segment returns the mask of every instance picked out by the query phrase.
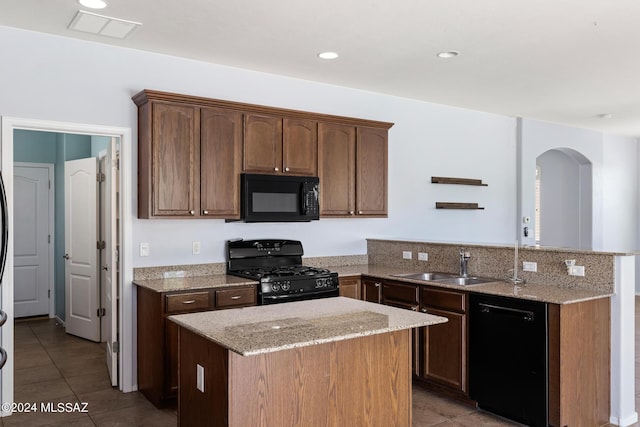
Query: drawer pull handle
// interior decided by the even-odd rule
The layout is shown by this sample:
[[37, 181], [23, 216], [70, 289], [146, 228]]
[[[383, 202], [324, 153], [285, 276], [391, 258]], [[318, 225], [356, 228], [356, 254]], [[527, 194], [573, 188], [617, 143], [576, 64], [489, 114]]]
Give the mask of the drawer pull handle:
[[235, 296], [230, 297], [230, 299], [235, 300], [241, 299], [243, 297], [239, 295], [235, 295]]
[[193, 300], [186, 300], [188, 301], [184, 301], [181, 303], [186, 304], [193, 304], [197, 301]]

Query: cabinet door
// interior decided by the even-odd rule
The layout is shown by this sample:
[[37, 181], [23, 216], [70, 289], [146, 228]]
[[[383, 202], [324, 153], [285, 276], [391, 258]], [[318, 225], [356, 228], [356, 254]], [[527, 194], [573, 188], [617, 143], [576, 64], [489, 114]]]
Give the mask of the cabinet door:
[[448, 318], [448, 322], [423, 328], [423, 357], [422, 376], [426, 379], [455, 391], [459, 391], [466, 395], [467, 391], [466, 366], [466, 342], [467, 338], [466, 315], [427, 307], [423, 311], [427, 313]]
[[362, 299], [369, 302], [380, 303], [381, 301], [381, 297], [382, 281], [380, 280], [370, 279], [362, 279]]
[[318, 163], [320, 182], [320, 215], [325, 217], [338, 216], [350, 216], [355, 214], [355, 151], [356, 132], [355, 127], [335, 124], [318, 123]]
[[355, 299], [360, 299], [361, 293], [361, 280], [357, 277], [343, 277], [339, 279], [339, 291], [341, 296], [349, 297]]
[[165, 399], [177, 397], [178, 388], [178, 328], [177, 324], [167, 319], [164, 319], [165, 325], [165, 362], [164, 375], [165, 379], [164, 384], [164, 397]]
[[387, 216], [387, 129], [359, 127], [357, 131], [356, 162], [356, 211], [358, 215], [373, 216]]
[[200, 117], [201, 149], [201, 192], [200, 215], [216, 218], [236, 219], [240, 217], [240, 177], [242, 157], [242, 113], [236, 111], [212, 108], [201, 109]]
[[252, 114], [246, 114], [244, 122], [244, 155], [243, 169], [245, 172], [266, 173], [280, 173], [282, 169], [282, 118], [273, 116]]
[[317, 176], [317, 153], [318, 149], [317, 140], [317, 122], [312, 120], [292, 119], [284, 119], [283, 126], [284, 126], [282, 152], [283, 157], [282, 160], [283, 172], [289, 174], [307, 176]]
[[199, 120], [199, 110], [191, 107], [159, 103], [154, 103], [152, 117], [152, 175], [153, 185], [152, 216], [180, 216], [189, 217], [198, 214], [200, 170]]

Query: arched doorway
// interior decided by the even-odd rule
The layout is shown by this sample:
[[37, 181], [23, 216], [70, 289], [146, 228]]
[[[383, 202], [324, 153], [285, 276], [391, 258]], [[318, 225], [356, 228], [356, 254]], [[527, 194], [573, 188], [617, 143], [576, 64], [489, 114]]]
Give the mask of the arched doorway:
[[536, 243], [545, 246], [565, 247], [579, 249], [592, 249], [593, 199], [593, 173], [591, 161], [579, 152], [568, 148], [555, 148], [542, 153], [536, 160], [537, 169], [536, 214]]

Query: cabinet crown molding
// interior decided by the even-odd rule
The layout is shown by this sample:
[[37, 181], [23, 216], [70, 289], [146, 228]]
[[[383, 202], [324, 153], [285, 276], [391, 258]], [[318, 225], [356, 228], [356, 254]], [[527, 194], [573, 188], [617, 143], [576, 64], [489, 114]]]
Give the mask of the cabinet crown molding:
[[139, 107], [150, 101], [164, 101], [174, 103], [183, 103], [191, 106], [212, 107], [231, 109], [252, 113], [261, 113], [271, 115], [278, 115], [289, 118], [294, 118], [311, 119], [326, 122], [336, 123], [356, 126], [389, 129], [394, 125], [394, 123], [317, 113], [272, 107], [196, 96], [195, 96], [145, 89], [131, 97], [135, 104]]

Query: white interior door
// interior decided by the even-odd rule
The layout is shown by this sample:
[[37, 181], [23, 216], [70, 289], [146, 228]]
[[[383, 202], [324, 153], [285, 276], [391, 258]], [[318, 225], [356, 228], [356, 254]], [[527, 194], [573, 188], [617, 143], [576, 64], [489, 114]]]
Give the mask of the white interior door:
[[118, 233], [118, 206], [117, 202], [118, 192], [117, 139], [112, 137], [107, 149], [107, 155], [100, 160], [100, 169], [105, 177], [101, 190], [101, 237], [105, 244], [105, 248], [102, 252], [101, 271], [102, 277], [101, 284], [102, 306], [105, 310], [102, 322], [102, 339], [106, 344], [106, 360], [113, 387], [118, 385], [118, 351], [116, 347], [118, 339], [118, 281], [119, 273], [118, 254], [119, 248]]
[[14, 207], [16, 214], [14, 225], [14, 312], [15, 317], [50, 315], [50, 289], [52, 276], [52, 245], [50, 240], [53, 215], [50, 194], [50, 182], [52, 178], [53, 170], [51, 165], [16, 163], [14, 167]]
[[65, 324], [66, 332], [96, 342], [100, 342], [100, 319], [98, 312], [100, 296], [98, 278], [98, 216], [97, 158], [88, 158], [65, 162], [65, 257], [66, 261], [65, 278]]

